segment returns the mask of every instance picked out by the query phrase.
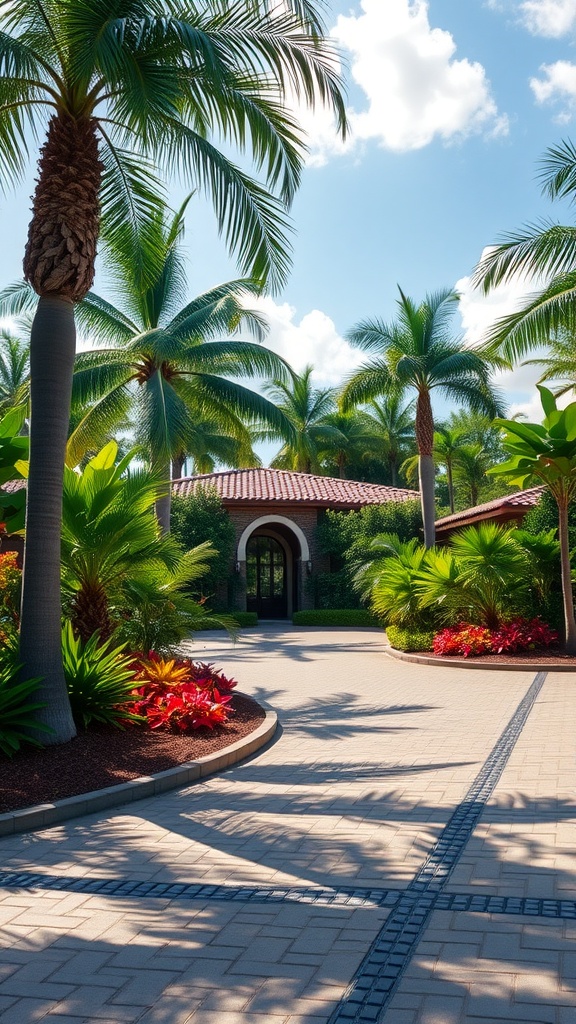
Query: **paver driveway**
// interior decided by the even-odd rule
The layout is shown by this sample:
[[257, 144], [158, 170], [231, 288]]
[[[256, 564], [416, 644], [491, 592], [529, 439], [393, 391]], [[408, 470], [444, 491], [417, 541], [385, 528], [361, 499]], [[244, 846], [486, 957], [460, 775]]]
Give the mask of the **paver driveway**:
[[[252, 760], [192, 787], [35, 833], [0, 840], [3, 868], [42, 875], [34, 887], [1, 887], [0, 1021], [5, 1024], [144, 1021], [148, 1024], [314, 1024], [383, 1020], [388, 1024], [441, 1024], [507, 1021], [576, 1022], [575, 871], [574, 681], [571, 674], [551, 673], [534, 681], [534, 674], [421, 667], [388, 659], [378, 631], [267, 629], [232, 644], [214, 634], [194, 643], [192, 653], [237, 676], [243, 689], [278, 709], [283, 733]], [[126, 880], [125, 895], [90, 895], [78, 879]], [[216, 887], [201, 899], [186, 899], [184, 884], [201, 882]], [[174, 884], [172, 894], [150, 888], [149, 882]]]

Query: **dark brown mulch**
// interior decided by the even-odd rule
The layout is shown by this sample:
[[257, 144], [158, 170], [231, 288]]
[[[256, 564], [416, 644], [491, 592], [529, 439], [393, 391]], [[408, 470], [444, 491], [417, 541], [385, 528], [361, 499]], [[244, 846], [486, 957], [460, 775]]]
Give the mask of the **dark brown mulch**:
[[265, 717], [265, 712], [255, 701], [243, 695], [234, 694], [231, 705], [235, 711], [229, 722], [212, 730], [203, 728], [190, 735], [178, 735], [163, 731], [133, 728], [124, 731], [102, 726], [91, 728], [67, 744], [40, 749], [30, 748], [21, 751], [11, 760], [0, 758], [0, 812], [8, 812], [41, 803], [46, 803], [103, 788], [172, 768], [180, 764], [215, 752], [234, 743], [255, 730]]
[[476, 664], [484, 664], [488, 667], [495, 664], [504, 664], [514, 666], [541, 664], [552, 669], [555, 665], [572, 666], [576, 671], [576, 657], [564, 653], [558, 648], [537, 650], [515, 654], [487, 654], [465, 658], [461, 656], [448, 658], [444, 655], [437, 655], [430, 651], [419, 653], [433, 660], [449, 660], [455, 664], [474, 662]]

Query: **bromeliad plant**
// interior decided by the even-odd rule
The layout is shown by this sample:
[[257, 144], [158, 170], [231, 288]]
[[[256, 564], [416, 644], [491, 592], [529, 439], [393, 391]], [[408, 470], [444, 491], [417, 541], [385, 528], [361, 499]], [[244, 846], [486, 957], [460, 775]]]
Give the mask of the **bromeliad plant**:
[[231, 691], [236, 685], [236, 681], [215, 670], [213, 665], [177, 659], [164, 660], [153, 654], [147, 659], [141, 660], [137, 688], [134, 692], [137, 700], [136, 708], [140, 714], [145, 715], [151, 729], [164, 728], [174, 732], [188, 732], [204, 727], [211, 729], [226, 722], [232, 710], [229, 705], [232, 698]]

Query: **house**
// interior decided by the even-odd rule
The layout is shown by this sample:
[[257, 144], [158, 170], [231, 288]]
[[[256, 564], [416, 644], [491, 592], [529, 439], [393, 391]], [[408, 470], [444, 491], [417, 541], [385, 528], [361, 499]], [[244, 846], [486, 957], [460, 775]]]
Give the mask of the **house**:
[[538, 502], [542, 494], [546, 488], [542, 485], [528, 489], [517, 491], [474, 507], [443, 517], [436, 521], [436, 539], [438, 543], [446, 542], [454, 531], [472, 525], [476, 526], [483, 522], [491, 521], [501, 525], [507, 525], [511, 527], [520, 526], [525, 516]]
[[174, 496], [187, 496], [202, 488], [212, 488], [217, 491], [235, 526], [235, 550], [231, 570], [236, 580], [235, 610], [255, 611], [263, 619], [290, 618], [295, 611], [312, 607], [313, 601], [306, 583], [312, 571], [329, 571], [328, 559], [319, 552], [316, 545], [316, 526], [321, 515], [328, 509], [346, 511], [357, 510], [367, 505], [419, 499], [419, 493], [413, 490], [316, 475], [265, 468], [253, 468], [215, 472], [173, 481]]

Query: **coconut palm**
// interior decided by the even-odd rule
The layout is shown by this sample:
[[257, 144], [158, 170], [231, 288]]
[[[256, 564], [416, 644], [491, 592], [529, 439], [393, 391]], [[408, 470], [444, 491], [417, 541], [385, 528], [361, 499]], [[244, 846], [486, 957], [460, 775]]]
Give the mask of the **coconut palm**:
[[[495, 287], [519, 277], [538, 277], [544, 281], [543, 286], [528, 298], [518, 310], [498, 319], [487, 332], [485, 340], [487, 352], [499, 351], [510, 361], [517, 361], [528, 352], [552, 341], [567, 336], [568, 345], [576, 332], [576, 227], [545, 220], [504, 236], [498, 243], [486, 250], [475, 271], [473, 280], [486, 294]], [[540, 177], [543, 193], [552, 199], [569, 198], [573, 203], [576, 199], [576, 146], [568, 139], [549, 149], [542, 160]]]
[[[48, 706], [41, 716], [54, 729], [53, 742], [64, 742], [76, 734], [63, 677], [60, 640], [59, 557], [62, 486], [75, 346], [74, 304], [84, 298], [92, 285], [101, 212], [111, 239], [153, 211], [159, 191], [152, 168], [178, 169], [213, 198], [220, 230], [246, 273], [276, 285], [285, 278], [289, 262], [285, 212], [297, 186], [305, 152], [301, 132], [287, 106], [294, 94], [312, 106], [318, 99], [335, 110], [341, 131], [345, 131], [345, 114], [333, 52], [327, 44], [312, 0], [290, 0], [276, 7], [265, 0], [216, 4], [212, 7], [165, 0], [11, 0], [2, 6], [0, 25], [0, 177], [5, 184], [19, 178], [28, 163], [28, 139], [46, 128], [24, 260], [24, 275], [41, 298], [31, 331], [31, 448], [20, 655], [25, 675], [45, 677], [38, 698]], [[251, 155], [265, 182], [256, 181], [222, 151], [229, 142]]]
[[[341, 432], [336, 428], [324, 422], [327, 416], [335, 411], [335, 391], [331, 388], [315, 388], [312, 381], [313, 367], [308, 364], [300, 375], [292, 371], [288, 381], [277, 378], [265, 387], [265, 392], [290, 423], [292, 427], [293, 437], [287, 441], [271, 463], [271, 467], [308, 473], [320, 471], [320, 451], [332, 444], [342, 442]], [[273, 439], [278, 436], [277, 431], [260, 431], [260, 439]]]
[[344, 409], [387, 395], [402, 395], [408, 389], [416, 391], [416, 413], [415, 424], [425, 543], [427, 547], [433, 546], [435, 533], [435, 504], [434, 497], [435, 475], [433, 454], [434, 422], [430, 393], [435, 389], [445, 397], [492, 416], [502, 410], [501, 400], [491, 384], [489, 364], [477, 353], [466, 348], [462, 340], [453, 334], [449, 323], [459, 296], [449, 289], [429, 296], [418, 306], [400, 290], [397, 320], [388, 325], [379, 319], [368, 319], [360, 322], [346, 334], [351, 344], [371, 354], [372, 358], [351, 375], [342, 392], [342, 404]]

